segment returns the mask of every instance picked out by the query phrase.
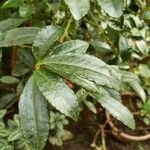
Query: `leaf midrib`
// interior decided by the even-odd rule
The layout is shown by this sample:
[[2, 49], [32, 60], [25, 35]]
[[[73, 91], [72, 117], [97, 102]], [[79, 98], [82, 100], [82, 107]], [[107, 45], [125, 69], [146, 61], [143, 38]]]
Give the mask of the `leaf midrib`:
[[[38, 146], [39, 142], [38, 143], [39, 139], [38, 137], [39, 137], [37, 130], [38, 130], [38, 124], [36, 123], [38, 119], [37, 118], [35, 111], [36, 109], [35, 105], [35, 101], [34, 97], [35, 98], [33, 93], [32, 95], [32, 100], [33, 98], [32, 102], [34, 111], [33, 110], [34, 120], [35, 133], [36, 139], [35, 137], [36, 141], [36, 144], [37, 150], [39, 150], [39, 144]], [[33, 84], [32, 88], [34, 94], [35, 89], [35, 84], [34, 77], [32, 77], [32, 86]]]

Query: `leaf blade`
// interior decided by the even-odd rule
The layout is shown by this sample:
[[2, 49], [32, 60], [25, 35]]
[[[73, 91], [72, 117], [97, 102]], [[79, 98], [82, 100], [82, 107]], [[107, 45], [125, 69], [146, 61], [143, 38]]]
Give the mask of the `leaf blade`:
[[54, 42], [61, 34], [62, 31], [60, 27], [49, 25], [51, 26], [47, 26], [40, 31], [38, 33], [35, 39], [33, 44], [32, 51], [34, 55], [37, 60], [43, 59], [45, 55], [46, 55], [48, 50], [50, 47]]
[[41, 150], [44, 148], [47, 137], [49, 133], [49, 118], [48, 113], [47, 104], [45, 100], [38, 89], [35, 83], [33, 76], [28, 80], [28, 81], [20, 98], [19, 105], [19, 112], [21, 125], [22, 133], [30, 147], [37, 150]]
[[69, 40], [71, 41], [67, 41], [62, 44], [61, 44], [56, 47], [51, 51], [51, 55], [70, 53], [74, 53], [85, 54], [87, 49], [88, 49], [89, 44], [83, 41], [79, 40]]
[[83, 1], [79, 0], [64, 0], [65, 2], [68, 6], [75, 20], [79, 20], [80, 19], [86, 15], [90, 7], [90, 5], [89, 0], [81, 0]]
[[17, 27], [23, 23], [26, 19], [18, 18], [11, 18], [4, 20], [0, 22], [0, 32], [2, 32], [0, 33], [5, 32], [9, 30], [13, 30], [12, 29]]
[[118, 80], [117, 80], [113, 77], [113, 73], [110, 66], [106, 65], [104, 62], [99, 59], [98, 58], [87, 55], [75, 54], [64, 54], [59, 55], [54, 55], [50, 57], [45, 58], [45, 59], [38, 63], [38, 65], [43, 65], [47, 66], [47, 68], [65, 78], [70, 80], [78, 85], [83, 86], [87, 89], [88, 87], [88, 90], [96, 90], [96, 88], [95, 84], [104, 85], [105, 85], [112, 88], [119, 89], [120, 87]]
[[120, 121], [122, 122], [130, 128], [133, 129], [135, 129], [135, 121], [134, 121], [132, 113], [123, 105], [117, 100], [116, 100], [108, 94], [108, 93], [104, 88], [100, 87], [99, 90], [100, 88], [99, 94], [93, 93], [92, 95], [105, 109]]
[[0, 47], [7, 47], [15, 45], [30, 44], [32, 43], [36, 35], [40, 28], [34, 27], [22, 27], [18, 28], [15, 29], [11, 30], [10, 30], [4, 33], [3, 38], [4, 39], [0, 40]]
[[104, 11], [108, 14], [113, 17], [120, 17], [122, 15], [124, 6], [124, 0], [97, 0], [97, 1], [100, 7], [101, 6], [103, 10], [104, 8]]
[[39, 71], [35, 71], [34, 73], [34, 76], [36, 80], [36, 82], [39, 88], [42, 93], [46, 98], [49, 102], [50, 103], [58, 110], [62, 113], [63, 113], [71, 118], [76, 120], [78, 114], [75, 113], [78, 113], [77, 110], [74, 109], [78, 107], [78, 105], [76, 96], [73, 92], [65, 83], [60, 77], [53, 73], [48, 71], [49, 70], [43, 70]]

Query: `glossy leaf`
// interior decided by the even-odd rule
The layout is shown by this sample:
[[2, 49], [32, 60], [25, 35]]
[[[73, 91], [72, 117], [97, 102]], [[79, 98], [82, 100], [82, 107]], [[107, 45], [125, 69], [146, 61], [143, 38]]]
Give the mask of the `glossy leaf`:
[[25, 138], [31, 149], [40, 150], [41, 150], [44, 148], [47, 137], [49, 133], [49, 117], [48, 112], [47, 105], [46, 101], [37, 87], [37, 86], [35, 83], [33, 76], [28, 80], [28, 81], [26, 85], [20, 98], [19, 105], [19, 112], [21, 125], [22, 133]]
[[32, 51], [34, 55], [37, 60], [43, 59], [44, 57], [47, 53], [50, 47], [54, 42], [61, 34], [61, 32], [62, 32], [60, 27], [52, 26], [47, 26], [40, 31], [38, 33], [34, 41]]
[[26, 19], [18, 18], [10, 18], [5, 20], [4, 20], [0, 22], [0, 32], [2, 33], [3, 32], [7, 32], [5, 31], [11, 30], [17, 27], [23, 23]]
[[95, 99], [110, 113], [120, 121], [122, 122], [130, 128], [134, 129], [135, 127], [135, 123], [132, 113], [123, 105], [117, 100], [110, 96], [110, 95], [104, 88], [100, 87], [99, 89], [99, 93], [101, 94], [95, 94], [97, 93], [92, 94]]
[[122, 15], [124, 6], [124, 0], [97, 0], [98, 3], [106, 13], [113, 17], [120, 17]]
[[96, 90], [96, 88], [95, 84], [101, 85], [105, 85], [112, 88], [119, 89], [120, 84], [116, 78], [114, 78], [114, 74], [110, 66], [106, 65], [104, 62], [99, 59], [98, 58], [87, 55], [75, 54], [64, 54], [66, 55], [60, 54], [62, 55], [54, 55], [50, 57], [45, 58], [43, 61], [39, 62], [38, 66], [39, 65], [45, 65], [48, 67], [47, 68], [63, 77], [70, 80], [78, 85], [79, 85], [89, 90]]
[[5, 34], [1, 36], [3, 36], [3, 40], [2, 38], [0, 42], [0, 47], [7, 47], [15, 45], [29, 44], [33, 43], [33, 41], [40, 28], [34, 27], [21, 27], [19, 28], [15, 28], [17, 29], [10, 30], [4, 33]]
[[69, 40], [71, 41], [67, 41], [62, 44], [59, 45], [52, 50], [50, 54], [53, 55], [57, 54], [61, 54], [74, 53], [85, 54], [87, 49], [88, 49], [89, 44], [86, 42], [79, 40]]
[[51, 104], [58, 110], [62, 113], [63, 113], [68, 116], [74, 119], [76, 119], [78, 114], [78, 109], [77, 107], [78, 105], [76, 96], [70, 88], [69, 90], [69, 88], [61, 78], [55, 74], [47, 70], [43, 70], [39, 71], [35, 71], [34, 74], [35, 79], [38, 86], [43, 95], [44, 95], [49, 102]]
[[90, 7], [90, 3], [89, 0], [64, 0], [65, 2], [68, 6], [73, 16], [76, 20], [78, 20], [85, 16], [87, 13]]

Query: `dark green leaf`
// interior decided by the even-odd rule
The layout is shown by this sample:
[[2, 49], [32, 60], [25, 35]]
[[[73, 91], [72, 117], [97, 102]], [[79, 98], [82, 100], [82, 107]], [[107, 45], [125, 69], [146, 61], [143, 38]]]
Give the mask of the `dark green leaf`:
[[104, 88], [100, 87], [99, 90], [99, 94], [93, 93], [95, 94], [92, 94], [95, 99], [110, 113], [120, 121], [122, 122], [129, 127], [133, 129], [135, 128], [135, 123], [132, 113], [123, 105], [117, 100], [116, 100], [112, 97], [110, 95]]
[[89, 0], [64, 0], [65, 2], [68, 6], [73, 16], [76, 20], [78, 20], [85, 16], [87, 13], [90, 7], [90, 3]]
[[10, 30], [4, 33], [3, 38], [0, 42], [0, 47], [6, 47], [16, 45], [29, 44], [33, 43], [33, 41], [35, 37], [40, 29], [41, 28], [33, 27], [21, 27], [19, 28], [15, 28], [17, 29]]
[[124, 82], [131, 86], [137, 93], [141, 98], [144, 102], [146, 100], [146, 96], [144, 90], [139, 83], [140, 83], [140, 81], [138, 77], [139, 76], [137, 76], [134, 74], [130, 72], [125, 71], [121, 71], [122, 77], [122, 82]]
[[35, 61], [31, 51], [27, 50], [29, 49], [23, 50], [25, 49], [21, 49], [18, 51], [20, 60], [27, 66], [31, 68], [33, 68], [35, 64]]
[[71, 41], [67, 41], [62, 44], [59, 45], [53, 49], [50, 53], [52, 55], [59, 54], [74, 53], [85, 54], [87, 49], [88, 49], [89, 44], [83, 41], [79, 40], [69, 40]]
[[43, 95], [44, 95], [49, 102], [51, 104], [58, 110], [66, 115], [72, 117], [70, 118], [76, 119], [78, 114], [77, 110], [78, 105], [76, 96], [73, 92], [65, 83], [60, 77], [53, 73], [48, 71], [49, 70], [43, 70], [39, 71], [35, 71], [34, 74], [35, 79], [38, 86]]
[[16, 95], [14, 94], [8, 94], [4, 95], [4, 96], [0, 98], [0, 109], [5, 109], [9, 107], [10, 106], [15, 103], [14, 97], [15, 99]]
[[24, 75], [30, 71], [30, 67], [29, 69], [25, 64], [21, 63], [20, 63], [16, 64], [16, 65], [13, 71], [12, 70], [12, 75], [18, 77], [22, 76], [23, 75]]
[[47, 26], [40, 31], [38, 33], [34, 41], [32, 50], [34, 55], [37, 60], [43, 59], [44, 57], [47, 53], [50, 47], [54, 42], [61, 34], [61, 32], [62, 32], [60, 27], [52, 26]]
[[103, 8], [101, 9], [105, 9], [103, 10], [108, 14], [113, 17], [120, 17], [122, 15], [123, 11], [124, 4], [124, 0], [97, 0], [99, 5]]
[[39, 65], [46, 65], [48, 69], [70, 80], [78, 85], [79, 85], [89, 90], [93, 90], [92, 91], [97, 89], [95, 85], [96, 84], [101, 85], [105, 85], [112, 88], [117, 89], [121, 88], [120, 87], [120, 82], [119, 84], [118, 79], [115, 78], [114, 70], [112, 70], [110, 66], [106, 65], [104, 62], [99, 59], [98, 58], [87, 55], [75, 54], [64, 54], [66, 55], [60, 54], [62, 55], [54, 55], [50, 57], [45, 58], [43, 61], [39, 62], [38, 66]]
[[44, 148], [47, 137], [49, 133], [49, 117], [48, 112], [47, 105], [46, 101], [37, 87], [34, 80], [33, 75], [28, 81], [26, 85], [20, 98], [19, 105], [19, 110], [21, 126], [23, 135], [25, 138], [31, 149], [37, 150], [41, 150]]
[[107, 43], [96, 40], [94, 41], [92, 41], [91, 44], [94, 48], [97, 53], [101, 53], [104, 54], [109, 52], [113, 52], [112, 51], [110, 47]]

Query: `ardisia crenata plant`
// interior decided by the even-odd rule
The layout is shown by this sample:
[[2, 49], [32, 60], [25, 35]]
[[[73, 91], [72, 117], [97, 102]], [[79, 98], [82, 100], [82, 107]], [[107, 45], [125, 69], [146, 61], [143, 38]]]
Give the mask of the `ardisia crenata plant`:
[[[24, 27], [11, 30], [5, 33], [3, 39], [0, 43], [1, 47], [4, 46], [9, 46], [23, 44], [30, 44], [33, 40], [32, 51], [36, 61], [33, 72], [31, 76], [28, 80], [20, 97], [19, 104], [19, 113], [22, 133], [27, 142], [32, 149], [43, 149], [49, 134], [49, 111], [48, 107], [51, 105], [62, 113], [74, 120], [78, 119], [79, 110], [80, 110], [76, 94], [69, 87], [64, 80], [68, 80], [84, 89], [110, 113], [119, 120], [121, 121], [130, 128], [135, 129], [135, 124], [133, 116], [130, 112], [125, 106], [121, 104], [121, 100], [119, 92], [123, 91], [125, 84], [130, 85], [139, 95], [145, 102], [145, 94], [142, 88], [139, 83], [140, 81], [136, 75], [126, 71], [120, 69], [116, 66], [112, 65], [108, 65], [101, 60], [93, 56], [86, 54], [89, 44], [86, 42], [79, 40], [71, 40], [60, 44], [56, 44], [55, 42], [61, 34], [62, 32], [61, 28], [56, 26], [47, 26], [41, 29], [33, 27], [24, 28]], [[13, 38], [9, 39], [11, 38], [13, 34]]]

